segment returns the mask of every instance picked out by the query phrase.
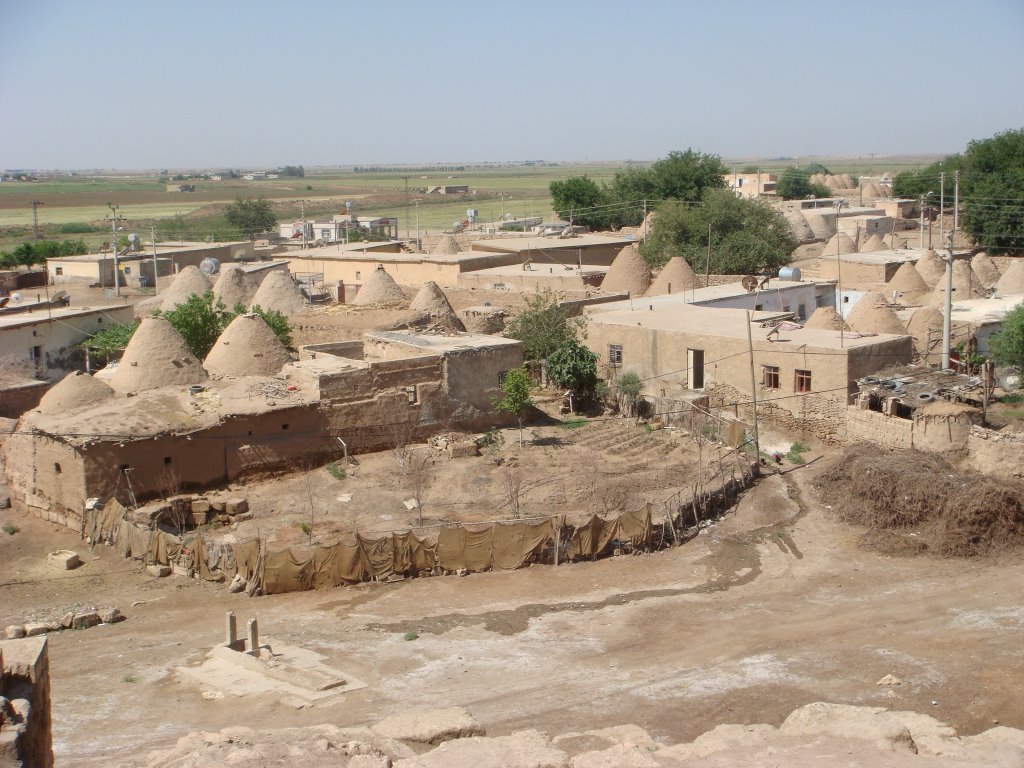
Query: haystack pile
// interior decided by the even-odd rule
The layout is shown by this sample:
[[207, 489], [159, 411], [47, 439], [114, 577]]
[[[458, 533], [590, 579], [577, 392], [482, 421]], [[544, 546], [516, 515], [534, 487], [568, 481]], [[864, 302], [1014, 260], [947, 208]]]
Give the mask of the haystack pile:
[[918, 272], [912, 262], [906, 261], [901, 265], [887, 285], [889, 290], [898, 292], [903, 300], [918, 300], [928, 293], [929, 287]]
[[872, 445], [849, 446], [833, 466], [820, 476], [816, 484], [824, 500], [836, 508], [842, 521], [868, 527], [867, 541], [895, 552], [932, 551], [945, 556], [969, 557], [1024, 547], [1024, 492], [1019, 483], [1011, 483], [976, 474], [960, 474], [953, 465], [936, 455], [917, 451], [879, 451]]
[[852, 254], [857, 252], [857, 248], [852, 238], [845, 233], [840, 232], [829, 239], [822, 252], [822, 259], [831, 256]]
[[800, 210], [785, 210], [784, 216], [795, 239], [799, 242], [804, 243], [817, 239], [808, 222]]
[[1024, 294], [1024, 259], [1019, 258], [1013, 260], [1003, 273], [996, 284], [996, 290], [999, 295], [1003, 296], [1007, 296]]
[[215, 304], [219, 301], [223, 303], [228, 310], [233, 310], [237, 304], [247, 308], [251, 303], [257, 289], [253, 282], [242, 268], [236, 265], [230, 265], [223, 270], [213, 289]]
[[429, 255], [451, 255], [461, 253], [462, 249], [457, 240], [453, 235], [443, 235], [438, 241], [433, 244], [429, 251]]
[[396, 305], [405, 305], [406, 297], [403, 291], [381, 265], [377, 266], [366, 281], [351, 304], [358, 306], [377, 305], [391, 306]]
[[265, 310], [272, 311], [277, 311], [287, 316], [302, 314], [307, 310], [306, 302], [293, 278], [287, 271], [275, 270], [268, 273], [257, 290], [252, 300], [252, 306], [258, 306]]
[[885, 297], [879, 292], [873, 291], [865, 294], [856, 304], [850, 312], [847, 318], [847, 323], [853, 331], [861, 333], [872, 333], [906, 335], [906, 330], [891, 307], [887, 303]]
[[914, 312], [907, 324], [907, 331], [912, 336], [915, 348], [919, 355], [927, 361], [931, 348], [929, 341], [941, 336], [943, 325], [943, 314], [933, 307], [927, 306], [920, 308]]
[[824, 240], [830, 237], [835, 230], [835, 225], [820, 214], [810, 210], [804, 210], [802, 213], [815, 238], [819, 240]]
[[875, 251], [886, 250], [887, 247], [883, 239], [877, 234], [873, 234], [860, 245], [859, 252], [871, 252]]
[[976, 254], [971, 261], [971, 266], [981, 283], [986, 286], [991, 286], [998, 282], [1000, 278], [1000, 273], [994, 261], [990, 258], [986, 252], [983, 251]]
[[69, 374], [45, 393], [38, 406], [38, 410], [45, 414], [57, 415], [90, 405], [113, 395], [113, 390], [105, 383], [83, 372], [74, 372]]
[[849, 328], [838, 312], [832, 306], [824, 306], [816, 309], [804, 324], [804, 328], [838, 331], [843, 330], [849, 330]]
[[206, 372], [173, 326], [163, 317], [150, 317], [143, 320], [126, 347], [123, 357], [110, 378], [110, 386], [117, 392], [139, 391], [158, 387], [175, 385], [184, 386], [200, 383], [207, 378]]
[[646, 295], [651, 296], [675, 293], [694, 288], [699, 286], [698, 278], [684, 258], [676, 256], [670, 259], [649, 288]]
[[465, 331], [465, 326], [455, 313], [449, 301], [438, 285], [432, 281], [428, 281], [421, 288], [410, 304], [409, 310], [426, 314], [433, 320], [439, 321], [440, 323], [453, 330]]
[[940, 259], [934, 250], [928, 249], [923, 252], [916, 263], [916, 268], [920, 275], [930, 287], [934, 287], [944, 278], [945, 268], [944, 261]]
[[164, 294], [159, 308], [164, 311], [172, 311], [176, 305], [186, 302], [193, 295], [201, 295], [212, 288], [209, 278], [194, 265], [188, 265], [178, 273], [168, 289]]
[[204, 361], [203, 365], [212, 376], [271, 376], [276, 374], [292, 359], [286, 348], [262, 318], [258, 315], [248, 314], [238, 316], [228, 325], [214, 344]]
[[612, 263], [600, 286], [602, 292], [617, 292], [628, 291], [631, 296], [642, 296], [650, 286], [652, 281], [652, 274], [650, 268], [634, 246], [628, 245], [620, 251]]

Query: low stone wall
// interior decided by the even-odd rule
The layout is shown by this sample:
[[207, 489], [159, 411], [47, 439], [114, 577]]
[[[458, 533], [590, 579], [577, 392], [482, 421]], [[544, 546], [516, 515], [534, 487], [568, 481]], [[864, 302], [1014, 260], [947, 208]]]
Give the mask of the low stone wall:
[[53, 764], [51, 711], [50, 702], [50, 682], [47, 640], [43, 637], [31, 637], [21, 639], [0, 641], [0, 696], [7, 700], [0, 710], [0, 766], [21, 766], [25, 768], [51, 768]]
[[[784, 400], [785, 407], [759, 397], [757, 409], [758, 418], [791, 435], [812, 439], [833, 445], [842, 443], [845, 436], [846, 414], [846, 399], [843, 393], [809, 393], [796, 398], [788, 397]], [[707, 390], [712, 408], [721, 408], [737, 402], [749, 403], [751, 398], [748, 394], [728, 385], [717, 383]], [[749, 404], [736, 408], [736, 415], [749, 420], [753, 418]]]
[[970, 469], [1010, 480], [1018, 480], [1024, 477], [1024, 435], [1017, 433], [1004, 433], [973, 426], [968, 439], [968, 455], [965, 463]]
[[908, 449], [913, 448], [914, 428], [913, 421], [869, 410], [863, 410], [854, 405], [847, 408], [846, 437], [848, 442], [864, 441], [878, 444], [887, 448]]

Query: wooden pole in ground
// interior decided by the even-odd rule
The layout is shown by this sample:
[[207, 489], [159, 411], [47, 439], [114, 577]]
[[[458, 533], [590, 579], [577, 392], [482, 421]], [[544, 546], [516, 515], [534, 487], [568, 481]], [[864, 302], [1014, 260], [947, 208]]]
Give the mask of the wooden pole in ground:
[[556, 568], [559, 564], [560, 533], [561, 522], [559, 517], [557, 517], [553, 519], [554, 521], [554, 565]]

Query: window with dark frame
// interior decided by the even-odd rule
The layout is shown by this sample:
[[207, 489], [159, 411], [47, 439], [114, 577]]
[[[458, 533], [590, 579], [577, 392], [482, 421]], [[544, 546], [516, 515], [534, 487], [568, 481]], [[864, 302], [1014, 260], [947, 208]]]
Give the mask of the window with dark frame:
[[498, 378], [498, 384], [499, 388], [503, 387], [509, 371], [499, 371]]
[[780, 368], [776, 366], [763, 365], [762, 368], [762, 387], [769, 389], [780, 389]]
[[623, 360], [623, 346], [616, 344], [609, 344], [608, 349], [608, 363], [610, 367], [621, 367]]
[[794, 372], [794, 392], [801, 393], [811, 392], [811, 371], [798, 369]]

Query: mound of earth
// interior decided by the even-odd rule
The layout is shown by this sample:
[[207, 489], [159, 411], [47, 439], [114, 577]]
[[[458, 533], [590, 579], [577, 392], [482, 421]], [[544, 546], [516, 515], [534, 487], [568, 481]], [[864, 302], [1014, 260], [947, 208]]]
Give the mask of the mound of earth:
[[269, 376], [276, 375], [291, 358], [286, 348], [263, 319], [258, 314], [237, 315], [220, 335], [205, 359], [203, 365], [209, 374], [217, 376], [242, 376], [246, 375]]

